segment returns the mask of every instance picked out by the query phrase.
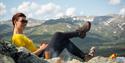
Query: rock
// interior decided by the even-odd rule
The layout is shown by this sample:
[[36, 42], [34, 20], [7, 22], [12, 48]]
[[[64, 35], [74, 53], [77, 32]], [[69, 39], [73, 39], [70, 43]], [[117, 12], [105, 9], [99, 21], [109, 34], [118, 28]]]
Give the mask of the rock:
[[[15, 63], [49, 63], [43, 59], [41, 59], [35, 55], [30, 53], [31, 52], [25, 52], [27, 51], [23, 48], [21, 48], [18, 50], [15, 45], [11, 44], [11, 42], [7, 41], [2, 40], [4, 41], [0, 40], [0, 55], [1, 53], [0, 58], [0, 63], [14, 63], [15, 60]], [[5, 57], [5, 55], [6, 55], [6, 56]]]
[[84, 63], [79, 61], [80, 60], [72, 59], [71, 61], [67, 61], [67, 63]]
[[87, 62], [85, 63], [115, 63], [117, 62], [113, 60], [108, 58], [109, 57], [104, 57], [98, 56], [93, 58]]
[[50, 63], [84, 63], [76, 59], [68, 60], [66, 61], [60, 58], [61, 57], [55, 57], [57, 58], [48, 59], [47, 61]]
[[[108, 58], [108, 57], [102, 57], [102, 56], [98, 56], [91, 59], [91, 60], [88, 61], [88, 62], [83, 62], [76, 59], [68, 60], [67, 61], [64, 61], [64, 60], [58, 57], [50, 59], [47, 60], [48, 62], [47, 63], [125, 63], [125, 60], [121, 61], [121, 59], [125, 59], [124, 57], [119, 57], [113, 60]], [[15, 63], [14, 60], [10, 57], [9, 56], [5, 56], [5, 55], [0, 54], [0, 63]], [[44, 62], [43, 62], [44, 63]], [[46, 63], [46, 62], [45, 63]]]
[[60, 57], [55, 57], [57, 58], [48, 59], [47, 61], [50, 63], [64, 63], [64, 59], [63, 61]]
[[0, 63], [15, 63], [13, 59], [10, 57], [0, 54]]
[[[107, 58], [109, 57], [104, 57], [98, 56], [93, 58], [87, 62], [82, 62], [77, 59], [68, 59], [71, 57], [68, 57], [67, 56], [70, 54], [68, 53], [66, 57], [68, 58], [66, 59], [68, 60], [63, 60], [66, 58], [64, 57], [65, 58], [61, 57], [62, 58], [58, 57], [54, 58], [47, 60], [47, 61], [43, 59], [36, 56], [35, 55], [28, 52], [23, 52], [26, 51], [24, 48], [20, 48], [19, 51], [14, 45], [7, 41], [0, 41], [0, 63], [16, 63], [14, 62], [21, 63], [125, 63], [124, 59], [125, 59], [124, 57], [121, 57], [113, 59], [114, 60]], [[15, 62], [14, 61], [13, 59], [15, 59]], [[66, 52], [64, 53], [66, 54]], [[18, 56], [18, 60], [17, 58]], [[11, 58], [12, 57], [14, 58]]]
[[[123, 62], [119, 62], [116, 60], [109, 59], [108, 57], [106, 57], [98, 56], [93, 58], [87, 62], [83, 62], [76, 59], [73, 59], [65, 61], [64, 60], [59, 58], [60, 57], [49, 59], [50, 60], [46, 60], [51, 63], [125, 63], [122, 61]], [[122, 57], [122, 59], [123, 59], [123, 58]]]
[[115, 59], [117, 63], [125, 63], [125, 57], [116, 57], [116, 59]]

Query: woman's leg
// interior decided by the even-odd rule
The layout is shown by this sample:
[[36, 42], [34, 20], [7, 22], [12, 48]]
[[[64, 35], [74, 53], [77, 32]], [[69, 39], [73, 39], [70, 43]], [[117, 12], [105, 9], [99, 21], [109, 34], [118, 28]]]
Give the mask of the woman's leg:
[[[75, 45], [71, 43], [73, 45], [68, 45], [72, 47], [68, 47], [67, 47], [67, 46], [67, 43], [72, 42], [68, 39], [75, 37], [80, 37], [84, 38], [86, 36], [86, 32], [88, 32], [90, 30], [91, 24], [90, 22], [86, 22], [82, 27], [73, 32], [63, 32], [65, 33], [60, 32], [56, 32], [53, 36], [51, 40], [48, 45], [47, 49], [52, 55], [52, 57], [56, 57], [61, 53], [64, 48], [66, 48], [66, 46], [69, 50], [69, 51], [73, 52], [71, 51], [75, 49], [79, 51], [80, 51]], [[69, 48], [73, 47], [73, 49], [71, 49]], [[75, 52], [73, 54], [77, 55], [75, 53]], [[80, 53], [81, 53], [82, 52], [77, 52]], [[77, 56], [79, 56], [78, 54]], [[81, 55], [82, 54], [80, 54], [80, 55]]]
[[[68, 39], [76, 37], [81, 37], [80, 32], [78, 31], [74, 31], [70, 32], [63, 32], [63, 35], [66, 36], [64, 37]], [[86, 35], [86, 33], [84, 33], [82, 34], [83, 38], [82, 36], [83, 39]]]
[[[71, 44], [72, 45], [67, 45], [71, 43], [68, 42], [70, 42], [69, 39], [74, 37], [78, 37], [79, 35], [77, 31], [73, 32], [63, 32], [65, 33], [61, 32], [56, 32], [53, 36], [50, 42], [49, 43], [49, 44], [46, 51], [48, 50], [51, 54], [51, 57], [55, 57], [59, 56], [59, 54], [65, 49], [63, 48], [67, 48], [67, 46], [73, 46], [75, 46]], [[76, 49], [79, 49], [75, 47], [73, 47]], [[68, 47], [68, 48], [69, 48], [70, 47]]]
[[[71, 32], [70, 34], [69, 32], [65, 34], [66, 33], [60, 32], [56, 32], [53, 36], [51, 40], [48, 45], [47, 49], [45, 50], [51, 53], [51, 57], [55, 57], [59, 56], [59, 55], [64, 49], [64, 47], [65, 49], [68, 42], [66, 41], [70, 38], [67, 38], [72, 35], [72, 36], [76, 34]], [[68, 35], [69, 35], [69, 36], [68, 37]]]
[[83, 52], [74, 44], [69, 40], [66, 41], [68, 41], [68, 45], [66, 47], [69, 52], [74, 55], [82, 59], [84, 59], [84, 58], [86, 54]]
[[65, 32], [64, 31], [63, 36], [68, 39], [75, 37], [77, 37], [84, 38], [86, 36], [86, 32], [88, 32], [89, 31], [91, 27], [91, 23], [88, 21], [86, 22], [85, 22], [83, 26], [79, 28], [72, 32]]

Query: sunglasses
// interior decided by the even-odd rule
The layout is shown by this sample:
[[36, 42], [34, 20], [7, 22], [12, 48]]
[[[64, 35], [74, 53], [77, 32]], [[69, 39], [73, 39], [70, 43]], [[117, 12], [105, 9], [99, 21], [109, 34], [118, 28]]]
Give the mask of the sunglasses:
[[23, 20], [20, 22], [25, 23], [29, 22], [27, 21], [29, 20]]

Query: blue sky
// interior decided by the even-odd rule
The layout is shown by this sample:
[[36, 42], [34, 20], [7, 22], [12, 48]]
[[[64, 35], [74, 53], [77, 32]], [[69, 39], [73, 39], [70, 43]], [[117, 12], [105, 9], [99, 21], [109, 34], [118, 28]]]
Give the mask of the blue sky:
[[111, 14], [120, 14], [118, 13], [122, 14], [125, 13], [125, 0], [0, 0], [0, 19], [2, 20], [11, 19], [12, 16], [17, 12], [22, 12], [26, 14], [27, 16], [27, 17], [31, 18], [40, 19], [47, 19], [60, 17], [65, 16], [83, 16], [81, 15], [90, 16], [97, 16]]

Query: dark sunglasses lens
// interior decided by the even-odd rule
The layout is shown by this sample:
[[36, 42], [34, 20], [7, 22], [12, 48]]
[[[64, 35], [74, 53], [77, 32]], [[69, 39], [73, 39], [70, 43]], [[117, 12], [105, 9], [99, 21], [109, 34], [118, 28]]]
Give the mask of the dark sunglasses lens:
[[27, 23], [29, 21], [25, 20], [20, 21], [23, 23]]

